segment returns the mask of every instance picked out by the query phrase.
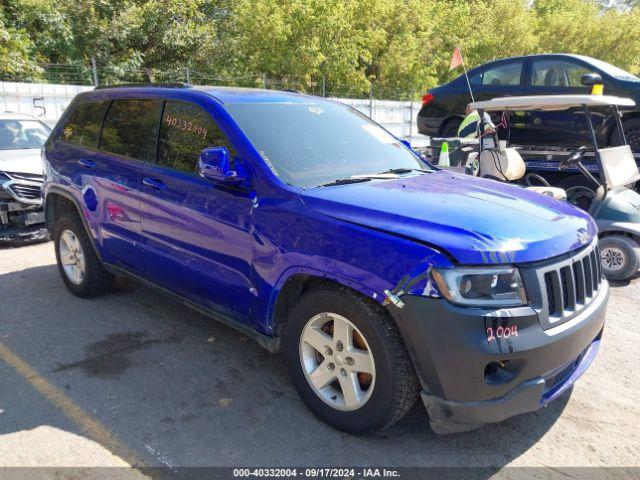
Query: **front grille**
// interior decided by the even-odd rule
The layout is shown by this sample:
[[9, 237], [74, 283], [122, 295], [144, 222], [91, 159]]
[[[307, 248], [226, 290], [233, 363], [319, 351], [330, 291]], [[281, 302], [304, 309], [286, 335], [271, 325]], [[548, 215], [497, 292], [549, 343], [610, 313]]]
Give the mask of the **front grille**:
[[10, 185], [8, 189], [15, 197], [19, 199], [36, 200], [40, 199], [41, 195], [41, 187], [38, 185], [31, 185], [15, 183]]
[[525, 270], [525, 283], [531, 287], [526, 290], [531, 294], [532, 306], [538, 310], [543, 328], [547, 329], [569, 320], [589, 306], [600, 290], [603, 280], [597, 243], [595, 242], [576, 254], [557, 262]]
[[544, 274], [549, 315], [553, 317], [560, 317], [580, 311], [586, 306], [597, 293], [602, 280], [598, 249], [596, 245], [588, 253], [577, 260], [571, 265], [566, 265], [554, 270], [548, 271]]

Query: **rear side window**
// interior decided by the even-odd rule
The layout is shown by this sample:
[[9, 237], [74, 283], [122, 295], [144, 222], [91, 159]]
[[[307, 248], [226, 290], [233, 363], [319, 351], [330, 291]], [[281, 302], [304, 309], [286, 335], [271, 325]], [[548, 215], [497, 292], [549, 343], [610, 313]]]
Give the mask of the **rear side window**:
[[482, 79], [482, 85], [508, 85], [515, 86], [520, 85], [523, 63], [521, 62], [512, 62], [514, 63], [503, 64], [495, 67], [491, 67], [485, 70]]
[[147, 162], [155, 162], [156, 142], [162, 102], [157, 100], [143, 99], [129, 99], [125, 100], [113, 100], [104, 123], [100, 144], [100, 150]]
[[71, 114], [62, 129], [59, 139], [77, 146], [96, 149], [98, 146], [101, 125], [109, 103], [108, 101], [97, 101], [80, 104]]
[[229, 141], [208, 113], [198, 106], [190, 103], [174, 101], [166, 101], [160, 128], [158, 151], [158, 163], [170, 168], [191, 173], [195, 172], [199, 157], [202, 150], [209, 147], [228, 147], [232, 159], [235, 154]]

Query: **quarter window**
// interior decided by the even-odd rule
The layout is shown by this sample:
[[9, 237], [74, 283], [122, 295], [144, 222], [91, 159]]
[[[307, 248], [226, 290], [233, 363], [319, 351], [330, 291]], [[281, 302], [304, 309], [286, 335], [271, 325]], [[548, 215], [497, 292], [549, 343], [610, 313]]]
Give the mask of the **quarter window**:
[[109, 101], [94, 101], [79, 105], [70, 115], [67, 121], [64, 125], [58, 138], [64, 141], [78, 146], [97, 149], [100, 134], [100, 130]]
[[156, 143], [161, 106], [161, 102], [156, 100], [142, 99], [114, 100], [109, 110], [103, 126], [100, 144], [100, 150], [148, 162], [155, 162]]
[[514, 63], [502, 64], [495, 67], [491, 67], [485, 70], [482, 79], [482, 85], [507, 85], [516, 86], [520, 85], [523, 63], [521, 62], [512, 62]]
[[191, 173], [195, 172], [200, 154], [203, 149], [210, 147], [228, 147], [232, 160], [235, 154], [229, 141], [208, 113], [201, 108], [191, 103], [171, 101], [166, 101], [160, 129], [158, 149], [158, 163], [167, 167]]
[[592, 72], [587, 68], [578, 64], [561, 60], [545, 60], [541, 61], [533, 61], [532, 68], [531, 82], [532, 86], [553, 87], [583, 87], [581, 80], [582, 75]]

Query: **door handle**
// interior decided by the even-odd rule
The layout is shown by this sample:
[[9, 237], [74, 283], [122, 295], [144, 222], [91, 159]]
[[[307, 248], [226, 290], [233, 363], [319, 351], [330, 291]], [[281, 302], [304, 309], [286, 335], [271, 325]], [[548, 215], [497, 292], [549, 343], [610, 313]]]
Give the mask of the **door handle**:
[[145, 185], [153, 188], [158, 190], [165, 189], [167, 188], [166, 184], [160, 180], [152, 178], [144, 178], [142, 181], [143, 185]]
[[96, 163], [94, 161], [86, 159], [81, 159], [77, 162], [81, 165], [87, 168], [94, 168], [96, 167]]

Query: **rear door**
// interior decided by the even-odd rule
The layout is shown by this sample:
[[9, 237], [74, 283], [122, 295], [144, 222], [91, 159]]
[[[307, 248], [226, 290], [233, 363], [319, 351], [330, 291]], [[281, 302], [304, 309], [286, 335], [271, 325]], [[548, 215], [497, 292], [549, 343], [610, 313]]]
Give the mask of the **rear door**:
[[154, 161], [158, 128], [162, 103], [158, 100], [133, 98], [113, 100], [106, 115], [102, 128], [99, 150], [92, 159], [95, 165], [88, 167], [92, 172], [99, 201], [101, 236], [103, 247], [108, 254], [106, 260], [141, 275], [143, 269], [141, 242], [140, 203], [140, 176], [145, 162]]
[[197, 104], [180, 101], [166, 101], [164, 108], [158, 142], [158, 164], [147, 165], [142, 176], [142, 223], [145, 269], [147, 278], [155, 283], [190, 299], [208, 308], [212, 308], [242, 321], [248, 322], [253, 296], [251, 286], [252, 238], [250, 232], [250, 216], [252, 205], [248, 190], [240, 187], [231, 187], [213, 183], [197, 175], [197, 163], [202, 149], [215, 146], [227, 146], [235, 159], [233, 147], [210, 114]]
[[[494, 98], [509, 96], [519, 96], [523, 94], [524, 68], [525, 64], [524, 60], [511, 60], [502, 62], [496, 62], [473, 74], [470, 80], [474, 94], [476, 100], [490, 100]], [[500, 121], [501, 113], [492, 113], [491, 115], [495, 125]], [[498, 129], [498, 134], [501, 139], [506, 138], [506, 131]]]
[[[514, 136], [514, 142], [535, 145], [552, 145], [561, 146], [584, 145], [590, 144], [589, 131], [584, 113], [579, 108], [554, 112], [541, 112], [532, 111], [526, 112], [521, 120], [520, 132], [522, 136]], [[581, 84], [581, 78], [584, 74], [594, 72], [593, 68], [576, 60], [559, 57], [531, 58], [528, 78], [525, 91], [527, 95], [562, 95], [585, 94], [590, 93], [590, 88]], [[599, 124], [602, 120], [601, 116], [593, 115], [594, 123]]]
[[148, 110], [153, 108], [153, 102], [142, 103], [126, 100], [89, 100], [78, 105], [70, 114], [56, 139], [46, 147], [47, 158], [54, 170], [75, 194], [101, 251], [102, 258], [106, 262], [136, 271], [142, 269], [139, 190], [139, 173], [137, 169], [140, 163], [140, 145], [154, 135], [153, 131], [145, 131]]
[[522, 80], [523, 82], [524, 60], [508, 60], [510, 61], [497, 62], [489, 65], [473, 75], [470, 79], [475, 99], [478, 100], [488, 100], [499, 97], [522, 95], [523, 89]]

